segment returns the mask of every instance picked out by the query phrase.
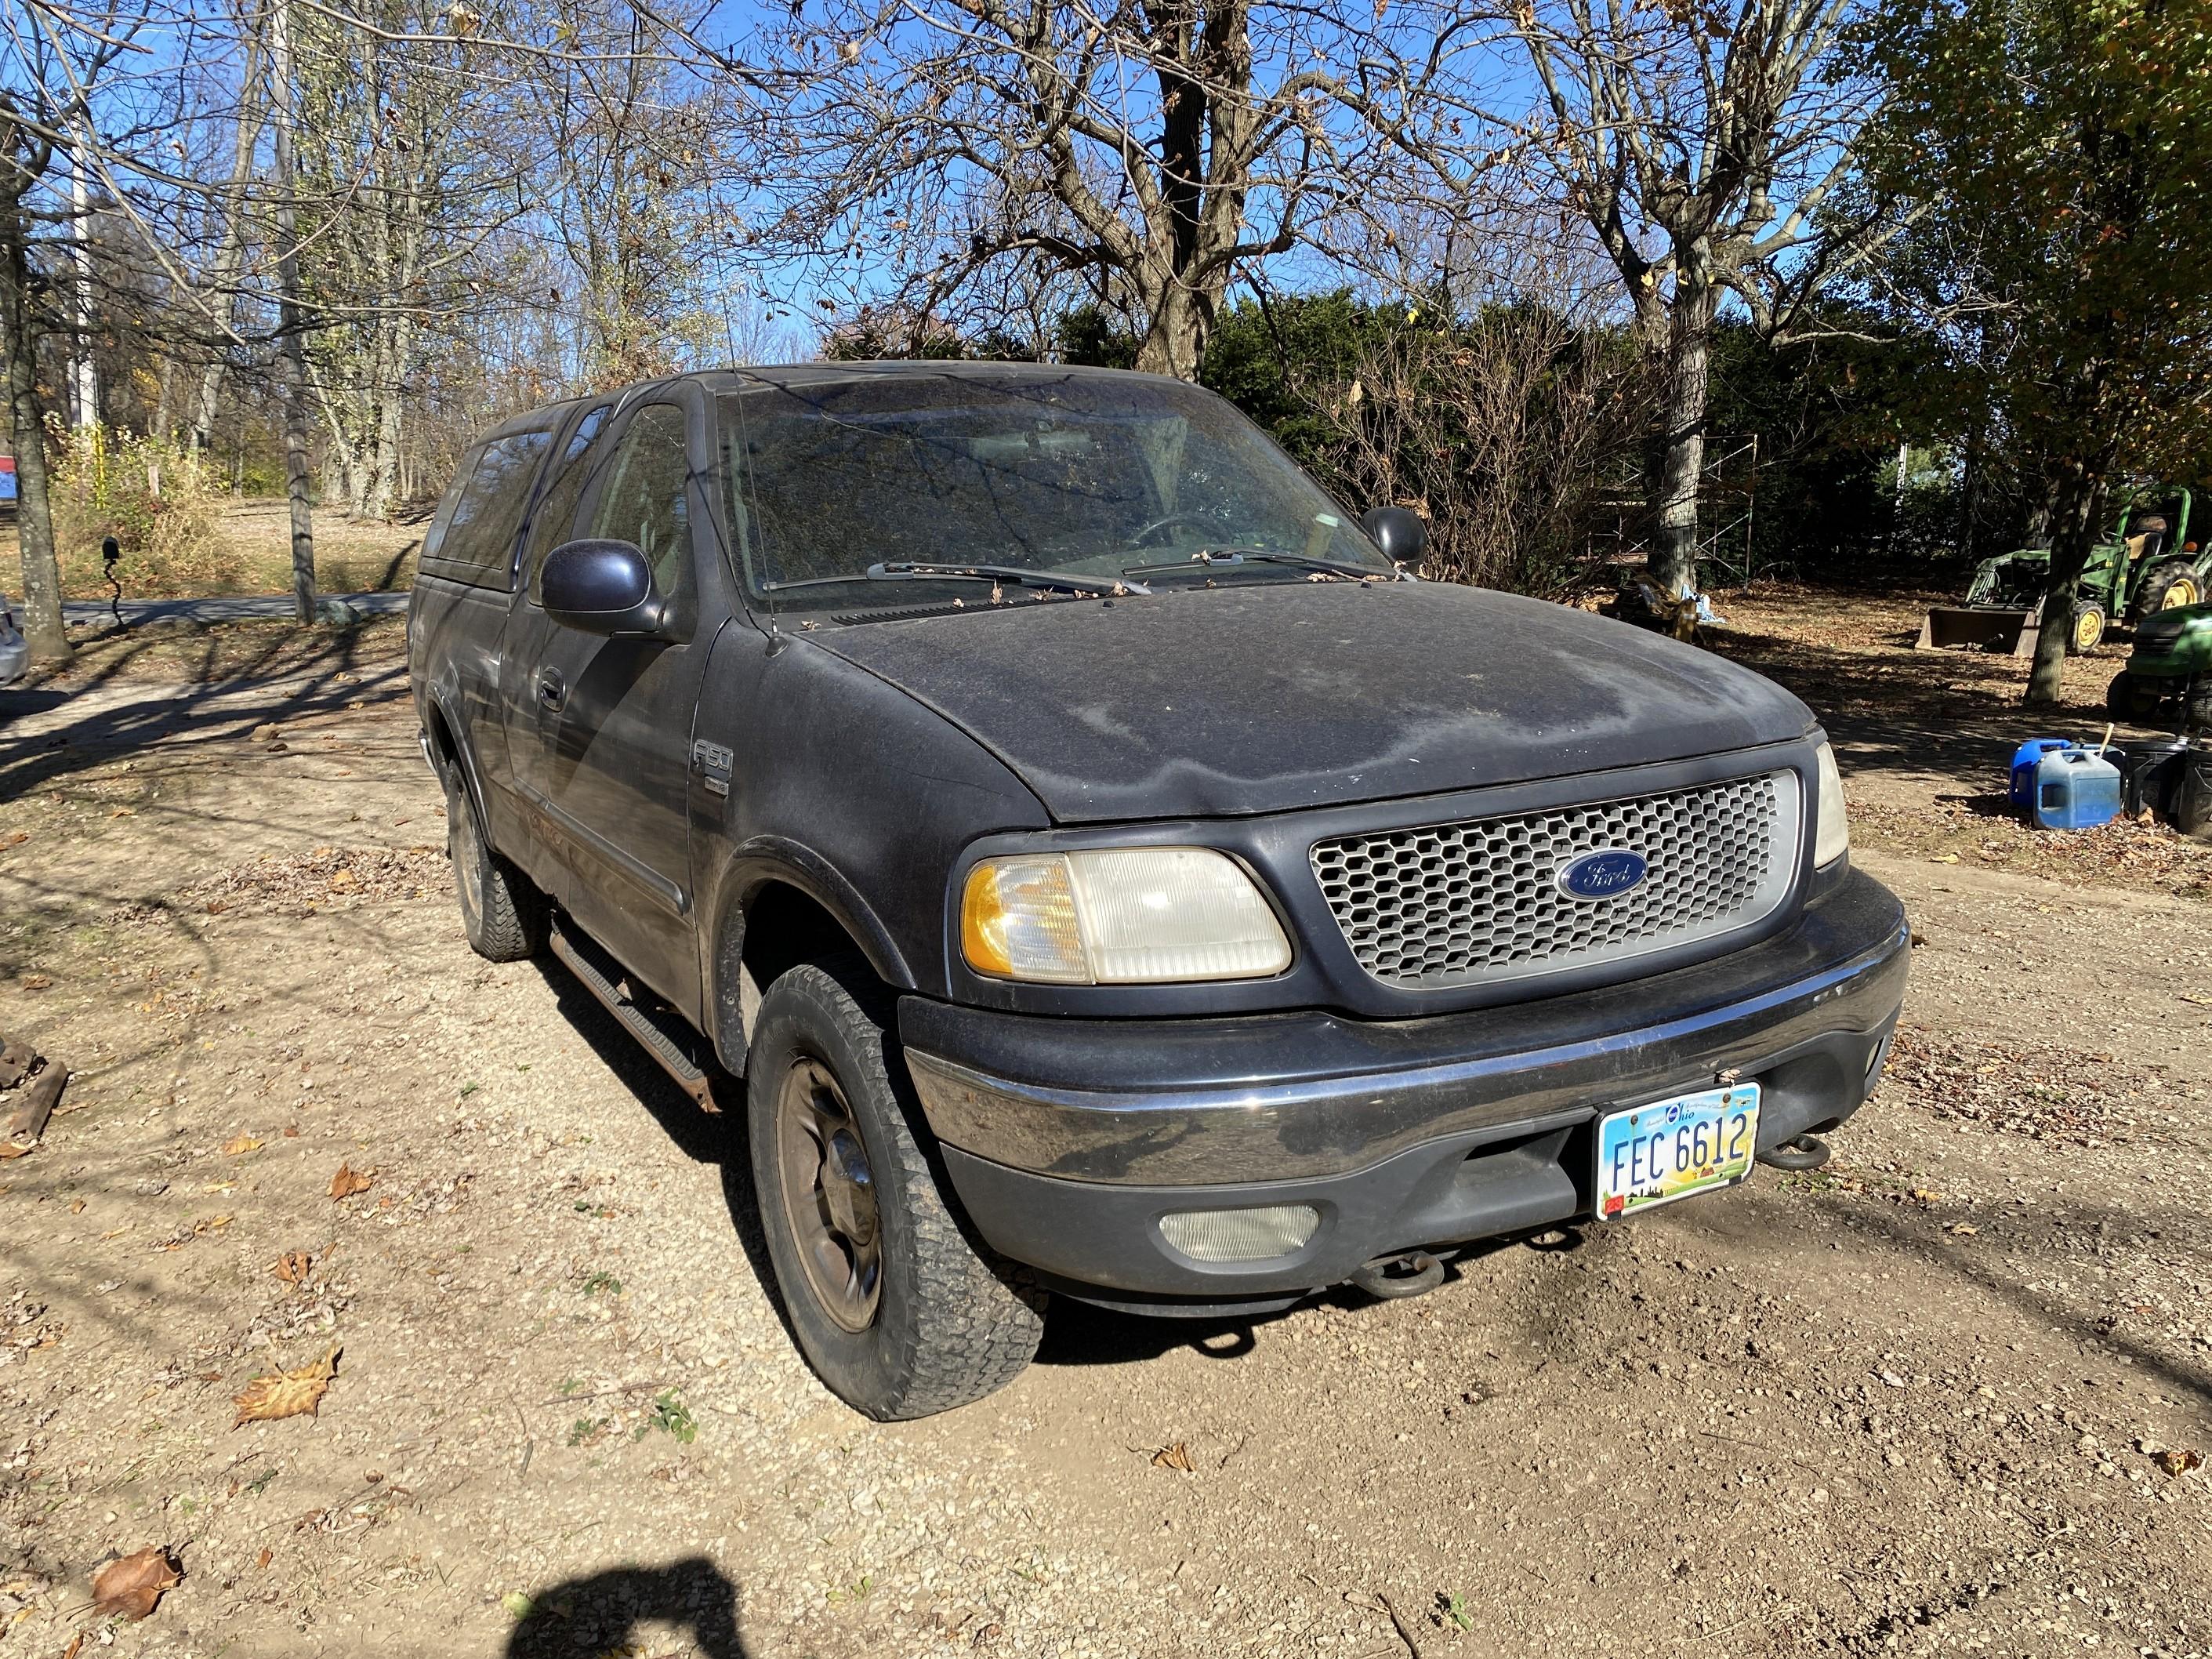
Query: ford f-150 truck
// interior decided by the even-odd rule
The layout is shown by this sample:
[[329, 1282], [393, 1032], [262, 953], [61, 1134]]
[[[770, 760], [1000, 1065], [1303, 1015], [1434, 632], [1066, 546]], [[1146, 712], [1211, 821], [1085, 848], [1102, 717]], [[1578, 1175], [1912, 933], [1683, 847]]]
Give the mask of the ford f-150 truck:
[[789, 1330], [826, 1384], [866, 1413], [910, 1418], [973, 1401], [1016, 1376], [1034, 1352], [1049, 1295], [1158, 1314], [1263, 1312], [1348, 1281], [1388, 1297], [1430, 1288], [1459, 1246], [1584, 1219], [1601, 1226], [1745, 1179], [1757, 1164], [1808, 1164], [1875, 1085], [1901, 1003], [1910, 934], [1897, 901], [1851, 865], [1836, 762], [1808, 708], [1770, 682], [1697, 648], [1554, 604], [1411, 577], [1424, 527], [1401, 507], [1352, 515], [1231, 406], [1200, 388], [1147, 376], [1037, 365], [848, 363], [687, 374], [510, 419], [470, 449], [424, 542], [409, 634], [425, 753], [444, 785], [459, 908], [471, 945], [495, 960], [555, 953], [704, 1105], [742, 1097], [758, 1212]]

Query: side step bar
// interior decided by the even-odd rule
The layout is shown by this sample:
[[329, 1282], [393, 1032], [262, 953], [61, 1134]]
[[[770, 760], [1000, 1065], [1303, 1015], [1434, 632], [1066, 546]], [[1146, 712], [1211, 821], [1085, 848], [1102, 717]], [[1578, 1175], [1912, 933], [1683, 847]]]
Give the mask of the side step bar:
[[720, 1106], [714, 1095], [712, 1079], [658, 1019], [635, 1000], [627, 978], [617, 982], [592, 960], [592, 955], [564, 934], [556, 921], [550, 931], [549, 943], [552, 951], [704, 1111], [719, 1113]]

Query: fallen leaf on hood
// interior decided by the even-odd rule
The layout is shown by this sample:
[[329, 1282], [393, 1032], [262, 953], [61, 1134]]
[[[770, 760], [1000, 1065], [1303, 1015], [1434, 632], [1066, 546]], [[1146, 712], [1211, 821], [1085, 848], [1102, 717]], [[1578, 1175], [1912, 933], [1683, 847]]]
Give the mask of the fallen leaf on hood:
[[245, 1391], [234, 1399], [238, 1412], [237, 1426], [251, 1421], [275, 1421], [301, 1414], [319, 1416], [319, 1406], [335, 1373], [339, 1348], [333, 1346], [316, 1364], [251, 1379]]
[[134, 1620], [142, 1620], [153, 1612], [162, 1594], [180, 1582], [182, 1574], [165, 1547], [153, 1546], [108, 1562], [94, 1574], [92, 1584], [95, 1612], [102, 1617], [120, 1615]]
[[1195, 1472], [1195, 1462], [1185, 1443], [1176, 1442], [1162, 1448], [1155, 1453], [1151, 1461], [1152, 1466], [1174, 1469], [1188, 1474]]
[[300, 1249], [283, 1253], [275, 1262], [272, 1270], [276, 1277], [284, 1283], [297, 1285], [305, 1282], [312, 1267], [314, 1258], [310, 1253]]
[[373, 1185], [373, 1174], [353, 1171], [349, 1164], [342, 1163], [330, 1184], [329, 1195], [332, 1200], [343, 1200], [366, 1191]]
[[222, 1150], [228, 1156], [241, 1156], [260, 1149], [264, 1144], [249, 1133], [241, 1133], [225, 1144]]

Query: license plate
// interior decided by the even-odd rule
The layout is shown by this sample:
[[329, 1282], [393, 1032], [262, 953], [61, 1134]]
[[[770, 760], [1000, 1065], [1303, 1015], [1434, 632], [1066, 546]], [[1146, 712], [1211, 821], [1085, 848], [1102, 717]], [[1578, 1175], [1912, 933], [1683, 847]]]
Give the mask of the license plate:
[[1748, 1083], [1705, 1091], [1614, 1113], [1600, 1121], [1596, 1139], [1596, 1212], [1601, 1219], [1615, 1219], [1741, 1180], [1750, 1170], [1756, 1143], [1760, 1092], [1758, 1084]]

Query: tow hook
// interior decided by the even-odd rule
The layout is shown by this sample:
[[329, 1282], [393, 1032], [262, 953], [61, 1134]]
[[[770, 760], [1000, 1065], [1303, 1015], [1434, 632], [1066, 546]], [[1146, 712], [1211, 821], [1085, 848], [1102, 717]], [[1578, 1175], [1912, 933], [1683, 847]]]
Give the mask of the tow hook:
[[1443, 1263], [1425, 1251], [1416, 1250], [1378, 1258], [1362, 1266], [1351, 1275], [1351, 1282], [1379, 1299], [1404, 1299], [1431, 1291], [1443, 1281]]
[[1817, 1136], [1805, 1133], [1758, 1152], [1755, 1160], [1762, 1164], [1788, 1171], [1808, 1171], [1819, 1169], [1828, 1163], [1832, 1155], [1830, 1146]]

